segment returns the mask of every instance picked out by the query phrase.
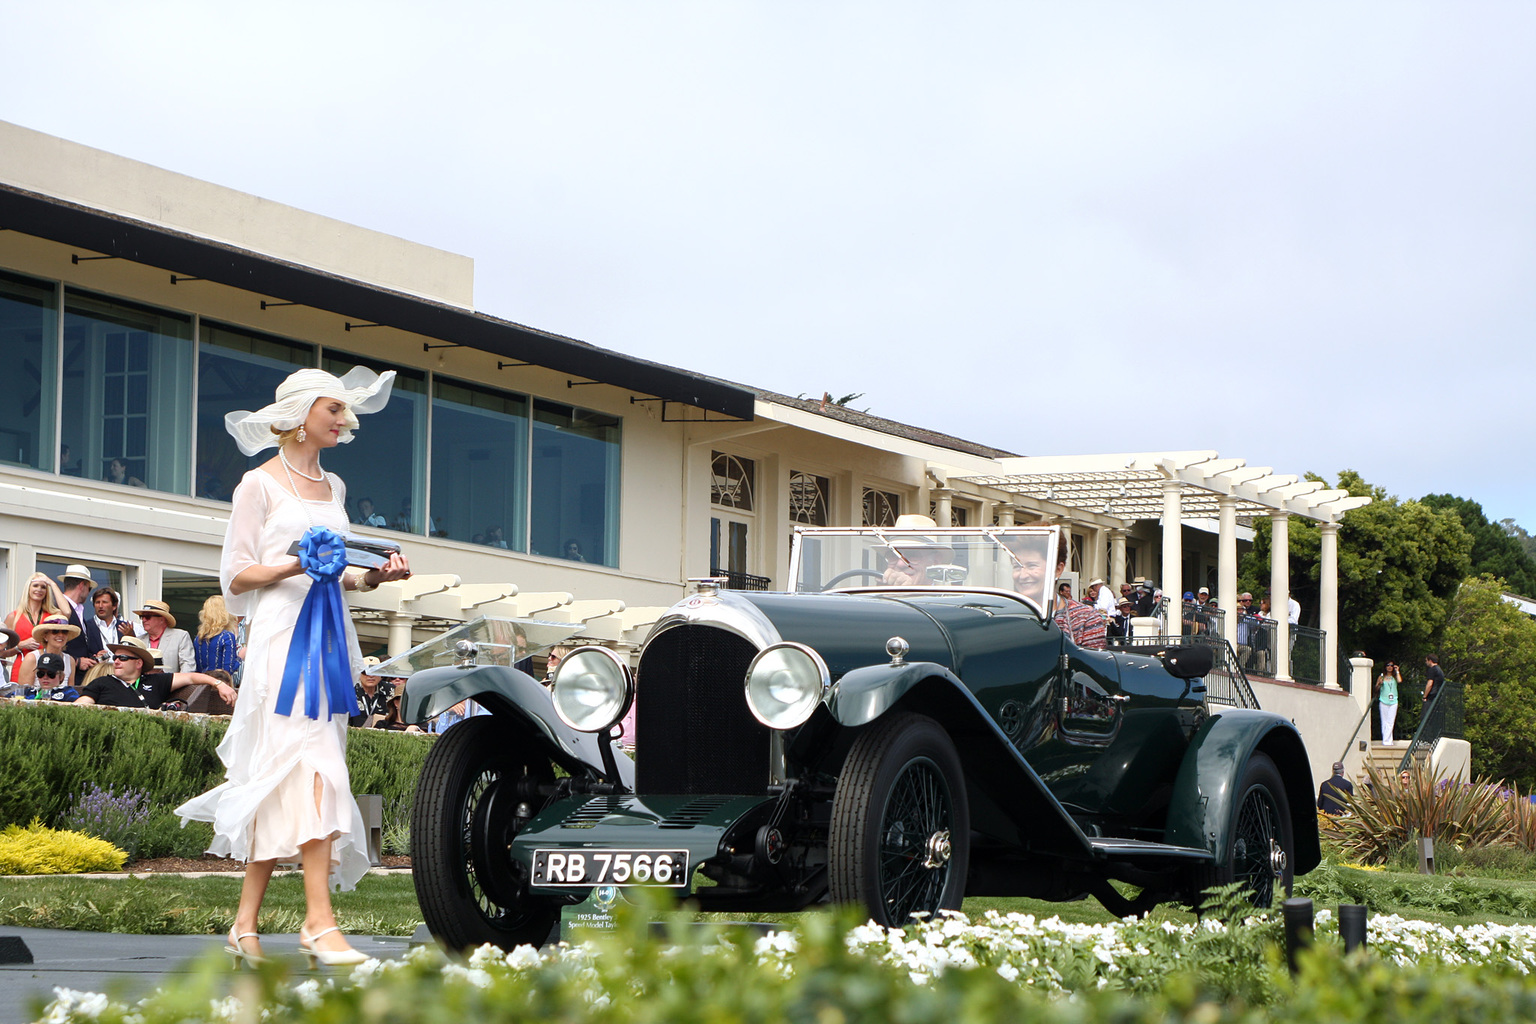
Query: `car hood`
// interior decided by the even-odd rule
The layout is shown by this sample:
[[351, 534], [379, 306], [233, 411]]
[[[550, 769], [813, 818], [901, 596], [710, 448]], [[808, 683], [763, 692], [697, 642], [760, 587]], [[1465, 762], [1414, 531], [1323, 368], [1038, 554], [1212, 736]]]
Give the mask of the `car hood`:
[[928, 592], [913, 591], [813, 594], [730, 592], [727, 601], [745, 600], [770, 622], [782, 640], [804, 644], [819, 652], [835, 680], [851, 669], [889, 661], [885, 644], [891, 637], [900, 637], [910, 646], [905, 660], [937, 663], [960, 676], [965, 655], [992, 647], [998, 634], [993, 624], [1001, 617], [1014, 618], [1041, 628], [1049, 628], [1029, 606], [1004, 594], [948, 590]]

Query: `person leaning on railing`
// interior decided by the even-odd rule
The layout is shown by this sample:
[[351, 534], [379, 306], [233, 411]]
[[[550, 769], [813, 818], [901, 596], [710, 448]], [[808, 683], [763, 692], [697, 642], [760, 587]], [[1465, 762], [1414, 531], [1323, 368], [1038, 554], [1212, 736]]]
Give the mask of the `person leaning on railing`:
[[237, 697], [233, 687], [209, 675], [196, 672], [154, 672], [154, 655], [143, 639], [136, 637], [125, 637], [119, 643], [110, 645], [114, 664], [112, 675], [100, 677], [84, 687], [75, 704], [156, 709], [171, 698], [173, 692], [199, 684], [213, 686], [224, 701], [232, 705]]

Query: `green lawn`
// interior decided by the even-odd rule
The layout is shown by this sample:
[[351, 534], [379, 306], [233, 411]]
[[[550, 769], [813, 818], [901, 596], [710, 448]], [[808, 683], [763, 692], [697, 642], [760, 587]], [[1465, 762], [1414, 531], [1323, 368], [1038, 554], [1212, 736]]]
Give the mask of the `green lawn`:
[[[240, 875], [191, 879], [169, 876], [122, 880], [55, 877], [0, 882], [0, 926], [22, 926], [153, 934], [220, 934], [228, 929], [239, 893]], [[1429, 877], [1393, 871], [1371, 872], [1326, 867], [1298, 882], [1298, 895], [1315, 896], [1320, 909], [1344, 902], [1362, 902], [1374, 913], [1391, 913], [1450, 925], [1489, 922], [1536, 923], [1536, 880], [1439, 876]], [[409, 875], [368, 876], [351, 892], [334, 895], [338, 919], [346, 931], [359, 934], [410, 935], [422, 919]], [[1020, 898], [974, 897], [965, 901], [964, 910], [973, 917], [991, 909], [1060, 918], [1075, 923], [1105, 923], [1116, 919], [1094, 899], [1059, 904]], [[290, 874], [273, 879], [260, 926], [265, 933], [296, 933], [304, 912], [301, 878]], [[791, 921], [798, 915], [709, 914], [715, 920]], [[1177, 921], [1192, 917], [1176, 905], [1166, 905], [1155, 912]]]

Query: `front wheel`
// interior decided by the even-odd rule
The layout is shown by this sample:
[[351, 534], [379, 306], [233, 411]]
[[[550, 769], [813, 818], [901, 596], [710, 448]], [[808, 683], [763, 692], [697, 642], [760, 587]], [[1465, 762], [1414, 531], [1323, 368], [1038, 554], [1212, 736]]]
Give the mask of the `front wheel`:
[[969, 811], [961, 764], [949, 735], [934, 720], [911, 713], [893, 713], [860, 732], [850, 750], [835, 790], [829, 833], [829, 892], [834, 903], [862, 903], [878, 925], [899, 927], [908, 924], [913, 913], [959, 908], [965, 894], [969, 847]]
[[1277, 767], [1267, 755], [1255, 752], [1249, 759], [1235, 792], [1236, 797], [1228, 827], [1227, 858], [1215, 871], [1216, 884], [1241, 883], [1249, 899], [1255, 907], [1267, 909], [1273, 903], [1277, 883], [1288, 897], [1292, 887], [1296, 847], [1287, 795]]
[[560, 909], [553, 899], [529, 895], [524, 870], [509, 855], [510, 844], [518, 829], [540, 809], [539, 788], [553, 782], [552, 764], [535, 753], [538, 744], [510, 735], [505, 718], [477, 715], [448, 729], [431, 749], [419, 777], [412, 817], [411, 844], [413, 880], [424, 919], [431, 933], [451, 949], [463, 949], [489, 943], [508, 949], [523, 944], [541, 945], [548, 937]]

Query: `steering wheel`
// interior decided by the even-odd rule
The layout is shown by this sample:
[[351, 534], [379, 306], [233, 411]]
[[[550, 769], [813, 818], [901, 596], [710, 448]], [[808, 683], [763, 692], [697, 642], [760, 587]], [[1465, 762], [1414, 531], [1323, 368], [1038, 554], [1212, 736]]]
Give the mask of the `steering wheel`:
[[858, 576], [870, 577], [883, 580], [885, 574], [881, 571], [863, 568], [853, 568], [840, 573], [824, 583], [821, 589], [823, 592], [843, 581]]

